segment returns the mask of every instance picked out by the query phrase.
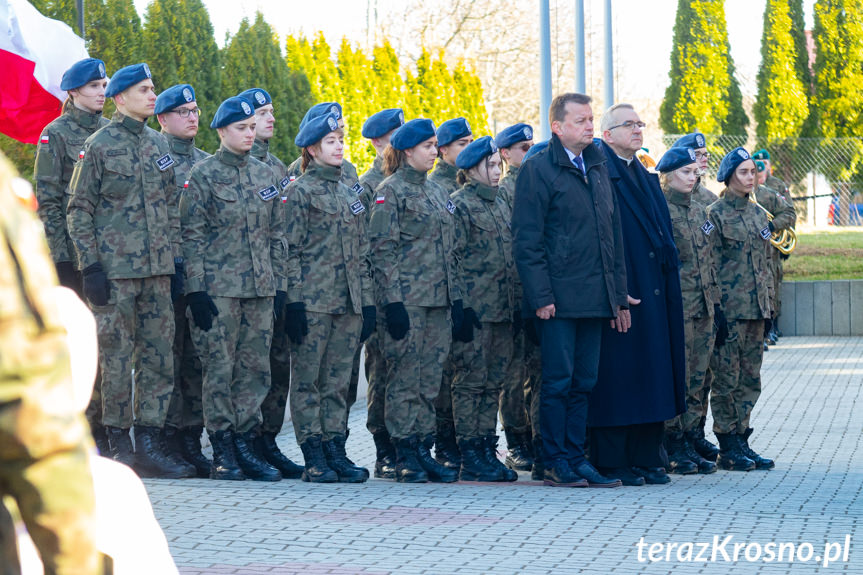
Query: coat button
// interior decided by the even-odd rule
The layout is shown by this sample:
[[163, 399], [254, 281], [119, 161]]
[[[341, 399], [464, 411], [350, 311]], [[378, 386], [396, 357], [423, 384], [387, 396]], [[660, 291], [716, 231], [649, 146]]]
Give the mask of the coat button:
[[660, 295], [660, 291], [659, 289], [655, 289], [654, 292], [655, 295], [658, 296]]
[[652, 258], [650, 259], [655, 258], [655, 253], [653, 252], [649, 252], [649, 257]]

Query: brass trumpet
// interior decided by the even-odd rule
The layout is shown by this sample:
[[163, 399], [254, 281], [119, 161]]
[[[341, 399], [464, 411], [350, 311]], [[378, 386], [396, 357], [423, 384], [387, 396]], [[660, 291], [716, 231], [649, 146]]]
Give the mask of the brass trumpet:
[[[797, 237], [794, 227], [772, 232], [770, 242], [779, 252], [786, 256], [791, 254], [797, 246]], [[765, 212], [768, 222], [773, 220], [774, 216], [763, 206], [758, 203], [753, 192], [748, 199]]]

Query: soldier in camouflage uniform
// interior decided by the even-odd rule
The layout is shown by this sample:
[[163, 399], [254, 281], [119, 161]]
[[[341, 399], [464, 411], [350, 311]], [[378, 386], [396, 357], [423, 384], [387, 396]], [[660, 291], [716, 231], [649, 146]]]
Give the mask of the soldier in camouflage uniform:
[[356, 465], [346, 457], [347, 401], [353, 356], [356, 349], [375, 329], [376, 317], [366, 231], [366, 209], [356, 193], [340, 182], [344, 148], [342, 131], [333, 113], [311, 119], [296, 137], [295, 144], [303, 150], [303, 175], [288, 186], [288, 302], [285, 325], [292, 344], [292, 379], [294, 383], [290, 398], [291, 414], [296, 436], [305, 458], [304, 481], [358, 483], [368, 480], [369, 471]]
[[[461, 187], [456, 180], [457, 169], [455, 164], [458, 154], [474, 139], [467, 119], [460, 117], [443, 122], [437, 129], [438, 151], [438, 160], [435, 168], [427, 178], [442, 189], [445, 195], [444, 201], [448, 201], [450, 195]], [[440, 390], [435, 404], [436, 418], [436, 442], [435, 457], [439, 463], [456, 470], [460, 469], [461, 461], [455, 433], [451, 389], [452, 379], [455, 375], [452, 359], [448, 357], [444, 365]]]
[[735, 148], [723, 159], [716, 179], [727, 185], [720, 199], [708, 207], [708, 219], [715, 227], [714, 256], [724, 312], [728, 319], [728, 337], [724, 346], [715, 347], [711, 363], [714, 378], [710, 398], [715, 432], [720, 444], [720, 453], [717, 462], [721, 468], [732, 470], [768, 469], [774, 466], [773, 461], [762, 457], [751, 449], [748, 442], [750, 416], [761, 390], [760, 372], [763, 354], [764, 321], [770, 318], [773, 292], [769, 268], [770, 231], [766, 215], [750, 199], [756, 180], [756, 167], [745, 148]]
[[496, 456], [497, 436], [497, 415], [503, 384], [513, 360], [513, 320], [517, 299], [515, 266], [512, 254], [511, 210], [499, 192], [498, 184], [501, 171], [501, 160], [492, 137], [486, 136], [473, 141], [457, 156], [458, 179], [464, 186], [450, 197], [455, 206], [456, 234], [456, 258], [460, 263], [466, 288], [466, 297], [472, 306], [464, 309], [464, 325], [471, 324], [480, 329], [473, 341], [464, 343], [462, 337], [455, 338], [452, 353], [455, 375], [452, 382], [453, 409], [456, 433], [462, 458], [460, 476], [462, 481], [516, 481], [518, 474], [500, 462]]
[[385, 417], [387, 429], [396, 446], [396, 478], [402, 482], [456, 481], [457, 471], [438, 464], [430, 455], [435, 429], [435, 401], [440, 389], [443, 363], [449, 354], [453, 332], [461, 331], [463, 316], [463, 284], [454, 253], [455, 229], [453, 214], [455, 207], [441, 188], [426, 178], [436, 158], [436, 139], [434, 125], [430, 120], [416, 118], [395, 131], [385, 152], [384, 169], [389, 175], [377, 190], [369, 229], [378, 303], [385, 311], [386, 329], [383, 333], [383, 349], [388, 366]]
[[[95, 494], [87, 453], [94, 446], [88, 435], [87, 422], [74, 405], [72, 376], [66, 329], [57, 320], [61, 316], [55, 292], [57, 278], [41, 227], [35, 214], [36, 200], [27, 183], [19, 179], [13, 183], [14, 170], [4, 157], [0, 154], [0, 335], [0, 464], [0, 499], [7, 495], [14, 499], [47, 573], [96, 575], [103, 572], [95, 540]], [[9, 515], [0, 511], [0, 551], [15, 551], [15, 533]], [[5, 569], [17, 563], [17, 558], [0, 554]]]
[[699, 172], [695, 153], [692, 148], [672, 147], [662, 158], [656, 168], [660, 175], [660, 183], [667, 201], [676, 245], [679, 252], [681, 289], [683, 302], [686, 361], [686, 412], [666, 422], [666, 444], [671, 472], [683, 474], [696, 473], [708, 474], [716, 471], [716, 464], [698, 454], [694, 446], [699, 437], [700, 422], [706, 412], [704, 383], [714, 344], [721, 347], [727, 334], [727, 323], [721, 308], [711, 241], [715, 226], [707, 219], [705, 207], [694, 201], [693, 191], [698, 182]]
[[[39, 216], [43, 223], [60, 284], [73, 290], [83, 299], [81, 274], [76, 269], [74, 262], [74, 248], [67, 231], [66, 210], [70, 192], [69, 185], [74, 168], [86, 139], [100, 128], [108, 124], [108, 120], [102, 117], [107, 81], [104, 63], [100, 60], [89, 58], [78, 62], [63, 74], [60, 87], [68, 93], [61, 116], [46, 126], [41, 135], [37, 146], [34, 179], [36, 183], [36, 196], [39, 202]], [[101, 376], [97, 375], [92, 397], [86, 413], [91, 430], [100, 452], [107, 455], [109, 451], [106, 433], [102, 424]]]
[[254, 445], [262, 421], [261, 406], [269, 390], [271, 377], [269, 358], [274, 316], [284, 313], [286, 242], [284, 232], [285, 214], [276, 177], [270, 167], [249, 156], [255, 134], [255, 116], [251, 104], [244, 98], [232, 97], [221, 104], [211, 124], [219, 133], [221, 145], [216, 154], [197, 163], [191, 171], [180, 205], [186, 266], [186, 295], [192, 327], [192, 338], [203, 365], [203, 413], [214, 454], [210, 477], [216, 479], [278, 481], [282, 475], [257, 454]]
[[[111, 122], [86, 140], [70, 184], [72, 193], [67, 212], [68, 227], [83, 275], [83, 290], [97, 320], [103, 385], [102, 392], [103, 423], [107, 429], [111, 456], [122, 463], [133, 464], [140, 475], [175, 478], [195, 476], [195, 468], [165, 451], [160, 439], [173, 389], [173, 358], [170, 339], [164, 337], [175, 330], [171, 297], [172, 285], [181, 282], [182, 256], [179, 230], [178, 193], [173, 170], [174, 160], [165, 139], [145, 124], [153, 113], [156, 99], [148, 65], [138, 64], [116, 71], [107, 87], [106, 96], [114, 98], [117, 112]], [[129, 429], [134, 425], [137, 450], [133, 453]], [[133, 368], [135, 392], [133, 397]]]
[[[201, 452], [201, 436], [203, 429], [202, 394], [202, 366], [193, 345], [185, 312], [187, 306], [183, 291], [175, 285], [171, 295], [173, 301], [175, 328], [173, 345], [174, 377], [174, 387], [166, 419], [165, 434], [168, 448], [194, 466], [199, 477], [209, 477], [210, 462]], [[168, 142], [172, 157], [175, 162], [173, 166], [178, 193], [182, 192], [192, 166], [210, 155], [195, 147], [194, 139], [198, 131], [199, 113], [193, 87], [187, 84], [177, 84], [163, 91], [157, 98], [154, 112], [161, 127], [161, 132]], [[184, 264], [176, 264], [179, 269]]]
[[[276, 438], [282, 429], [286, 412], [290, 385], [290, 347], [285, 330], [283, 312], [275, 316], [272, 343], [270, 351], [271, 387], [261, 407], [263, 421], [256, 443], [257, 453], [271, 465], [279, 470], [284, 478], [296, 479], [301, 476], [303, 468], [283, 454], [276, 443]], [[270, 94], [261, 88], [252, 88], [239, 94], [254, 107], [256, 119], [256, 136], [251, 151], [251, 156], [269, 166], [275, 174], [280, 192], [280, 199], [284, 203], [286, 199], [289, 180], [286, 167], [282, 161], [269, 151], [269, 141], [274, 134], [275, 122], [274, 108]]]

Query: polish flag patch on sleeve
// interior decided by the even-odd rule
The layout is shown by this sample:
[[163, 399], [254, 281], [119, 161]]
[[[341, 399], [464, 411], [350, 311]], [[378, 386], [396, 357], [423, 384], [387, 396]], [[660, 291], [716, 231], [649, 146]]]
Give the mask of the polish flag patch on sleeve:
[[40, 144], [48, 144], [49, 142], [49, 136], [47, 135], [42, 135], [40, 138]]
[[381, 195], [380, 195], [376, 197], [376, 201], [374, 202], [377, 204], [381, 204], [385, 203], [385, 196]]
[[185, 180], [184, 185], [183, 187], [186, 188], [190, 187], [189, 186], [189, 180]]
[[79, 161], [84, 159], [85, 155], [85, 151], [80, 149], [78, 157]]

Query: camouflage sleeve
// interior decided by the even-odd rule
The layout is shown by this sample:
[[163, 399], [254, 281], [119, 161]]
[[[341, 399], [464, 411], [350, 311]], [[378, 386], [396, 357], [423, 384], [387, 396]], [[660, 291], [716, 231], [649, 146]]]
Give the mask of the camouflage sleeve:
[[796, 223], [796, 211], [791, 203], [784, 198], [780, 194], [775, 194], [774, 208], [771, 212], [773, 216], [773, 222], [775, 230], [783, 230], [793, 227]]
[[725, 312], [727, 300], [724, 293], [724, 286], [719, 277], [719, 271], [723, 263], [723, 259], [722, 220], [716, 211], [708, 207], [707, 212], [708, 219], [715, 227], [711, 235], [713, 239], [710, 241], [712, 260], [711, 264], [712, 273], [717, 288], [716, 292], [717, 298], [715, 302], [720, 304]]
[[96, 241], [94, 221], [94, 214], [100, 194], [102, 167], [102, 163], [97, 150], [93, 150], [90, 145], [85, 145], [84, 156], [76, 165], [70, 183], [71, 195], [67, 209], [67, 217], [68, 233], [74, 244], [77, 255], [79, 269], [84, 269], [98, 262], [99, 249]]
[[364, 217], [358, 218], [358, 224], [360, 232], [359, 243], [359, 251], [361, 266], [361, 292], [362, 306], [375, 306], [374, 287], [374, 276], [372, 268], [370, 244], [368, 230], [368, 218], [364, 213]]
[[[271, 265], [273, 270], [276, 286], [276, 290], [288, 292], [286, 272], [288, 253], [288, 247], [286, 233], [286, 226], [287, 228], [285, 202], [284, 204], [278, 196], [272, 200], [272, 205], [270, 221], [270, 247]], [[277, 182], [277, 190], [282, 188]]]
[[36, 150], [36, 156], [34, 168], [35, 191], [38, 202], [38, 214], [43, 224], [53, 262], [71, 261], [73, 256], [69, 252], [66, 235], [67, 231], [67, 225], [64, 217], [63, 202], [66, 198], [65, 188], [62, 182], [64, 147], [62, 139], [47, 129], [43, 132]]
[[209, 235], [210, 225], [204, 194], [208, 193], [209, 188], [205, 177], [200, 171], [193, 168], [189, 175], [188, 186], [184, 188], [180, 201], [179, 210], [181, 223], [182, 247], [185, 260], [185, 290], [187, 294], [207, 290], [205, 278], [204, 259], [206, 247], [206, 239]]
[[285, 271], [286, 275], [286, 289], [288, 296], [288, 303], [303, 302], [302, 256], [308, 235], [308, 222], [310, 205], [307, 193], [301, 182], [289, 184], [289, 191], [287, 195], [286, 212], [287, 254]]
[[378, 297], [383, 305], [403, 301], [399, 272], [399, 248], [400, 232], [398, 210], [399, 198], [392, 187], [378, 190], [378, 196], [385, 198], [380, 203], [376, 200], [372, 210], [369, 233], [371, 253], [371, 258], [374, 268], [373, 273], [377, 288]]
[[183, 257], [180, 216], [179, 208], [181, 192], [179, 187], [177, 186], [176, 177], [173, 167], [171, 167], [162, 172], [163, 188], [166, 192], [166, 199], [168, 206], [168, 213], [171, 242], [173, 247], [173, 257], [178, 258]]
[[[457, 198], [454, 198], [455, 209], [453, 213], [454, 225], [454, 243], [452, 252], [455, 274], [461, 286], [460, 291], [463, 301], [463, 307], [471, 307], [466, 297], [468, 296], [464, 281], [465, 276], [463, 265], [466, 249], [470, 236], [470, 217], [468, 208], [464, 203]], [[459, 299], [454, 294], [452, 299]]]

